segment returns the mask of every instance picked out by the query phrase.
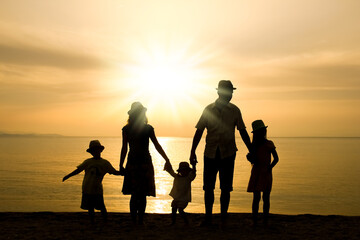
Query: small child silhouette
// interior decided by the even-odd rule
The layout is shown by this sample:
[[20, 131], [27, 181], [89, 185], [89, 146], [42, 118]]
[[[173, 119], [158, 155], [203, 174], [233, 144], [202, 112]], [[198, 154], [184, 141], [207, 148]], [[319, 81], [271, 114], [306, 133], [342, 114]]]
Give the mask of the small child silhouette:
[[110, 162], [102, 158], [101, 157], [101, 153], [104, 149], [104, 145], [103, 147], [98, 140], [92, 140], [89, 145], [89, 147], [87, 150], [93, 157], [86, 160], [77, 167], [77, 169], [65, 176], [62, 181], [64, 181], [73, 176], [78, 174], [84, 170], [85, 170], [85, 173], [82, 185], [82, 195], [81, 208], [88, 211], [90, 218], [91, 223], [94, 223], [94, 209], [100, 210], [102, 214], [105, 223], [107, 219], [107, 211], [104, 203], [103, 194], [103, 189], [102, 182], [103, 178], [106, 173], [117, 175], [120, 175], [120, 172], [113, 167]]
[[188, 202], [191, 202], [191, 182], [195, 179], [196, 175], [196, 166], [194, 162], [192, 169], [187, 162], [180, 162], [179, 167], [176, 174], [171, 166], [165, 166], [165, 170], [169, 172], [170, 175], [174, 177], [173, 187], [169, 195], [173, 197], [173, 200], [171, 205], [172, 209], [172, 224], [175, 224], [176, 220], [176, 216], [177, 210], [183, 218], [186, 224], [188, 224], [188, 220], [185, 212], [184, 211], [188, 204]]

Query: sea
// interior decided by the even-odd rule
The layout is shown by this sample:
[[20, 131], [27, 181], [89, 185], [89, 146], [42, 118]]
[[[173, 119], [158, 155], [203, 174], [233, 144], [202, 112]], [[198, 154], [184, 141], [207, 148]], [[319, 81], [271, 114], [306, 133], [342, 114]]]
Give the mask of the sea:
[[[312, 214], [360, 216], [360, 138], [303, 138], [269, 137], [275, 144], [279, 157], [279, 162], [273, 170], [273, 183], [270, 212], [278, 214]], [[120, 137], [40, 137], [36, 136], [20, 137], [8, 137], [0, 137], [0, 212], [36, 212], [41, 211], [64, 212], [80, 212], [81, 186], [84, 172], [79, 174], [62, 183], [62, 177], [74, 170], [84, 160], [91, 156], [86, 152], [90, 140], [98, 139], [105, 147], [102, 157], [110, 161], [114, 167], [118, 168], [122, 141]], [[231, 195], [229, 212], [244, 213], [251, 213], [252, 194], [246, 191], [252, 165], [246, 160], [246, 148], [242, 140], [236, 139], [239, 150], [236, 157], [234, 179], [234, 189]], [[150, 143], [150, 149], [155, 169], [156, 197], [148, 197], [146, 213], [170, 213], [172, 199], [169, 195], [172, 185], [173, 179], [167, 172], [163, 171], [164, 160]], [[105, 175], [103, 182], [105, 204], [109, 212], [129, 212], [129, 197], [121, 193], [123, 176]], [[188, 161], [192, 142], [192, 138], [159, 137], [158, 139], [175, 169], [181, 161]], [[186, 209], [187, 212], [204, 213], [203, 186], [203, 154], [205, 142], [202, 138], [197, 150], [198, 162], [196, 179], [192, 182], [192, 201]], [[220, 209], [219, 199], [220, 195], [219, 184], [217, 180], [215, 195], [214, 212], [218, 213]]]

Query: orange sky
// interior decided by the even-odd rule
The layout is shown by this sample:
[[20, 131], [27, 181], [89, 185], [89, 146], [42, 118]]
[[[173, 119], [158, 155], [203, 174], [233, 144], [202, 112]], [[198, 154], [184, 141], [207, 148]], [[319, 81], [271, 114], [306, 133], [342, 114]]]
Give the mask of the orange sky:
[[57, 1], [10, 1], [2, 1], [0, 12], [0, 132], [21, 133], [56, 133], [65, 135], [98, 136], [119, 136], [127, 118], [127, 111], [133, 101], [141, 101], [148, 109], [149, 123], [153, 125], [158, 136], [193, 136], [194, 127], [204, 107], [216, 99], [217, 82], [221, 79], [231, 79], [236, 89], [232, 102], [240, 107], [245, 123], [251, 132], [251, 121], [262, 118], [269, 127], [269, 136], [360, 136], [360, 23], [360, 2], [347, 0], [299, 1], [188, 1], [92, 1]]

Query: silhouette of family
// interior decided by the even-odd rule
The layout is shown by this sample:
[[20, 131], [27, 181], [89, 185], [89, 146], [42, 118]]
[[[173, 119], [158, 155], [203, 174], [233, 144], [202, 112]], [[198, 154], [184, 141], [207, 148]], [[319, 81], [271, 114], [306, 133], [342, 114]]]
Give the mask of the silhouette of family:
[[[107, 218], [107, 211], [104, 203], [102, 181], [106, 173], [124, 176], [122, 191], [124, 195], [130, 195], [130, 213], [133, 223], [142, 225], [146, 208], [147, 196], [156, 196], [154, 169], [149, 149], [149, 139], [154, 144], [155, 148], [165, 160], [164, 170], [168, 172], [174, 179], [170, 195], [173, 199], [171, 204], [172, 212], [171, 216], [172, 224], [176, 224], [176, 216], [178, 211], [185, 223], [189, 223], [184, 211], [191, 199], [191, 182], [196, 178], [196, 166], [197, 162], [196, 150], [205, 129], [207, 131], [203, 162], [203, 184], [205, 208], [205, 217], [200, 226], [212, 226], [212, 216], [214, 200], [214, 191], [218, 172], [221, 192], [220, 199], [222, 224], [226, 224], [228, 217], [228, 211], [230, 200], [230, 194], [233, 189], [233, 183], [234, 167], [237, 149], [235, 141], [235, 127], [238, 131], [249, 152], [246, 157], [252, 165], [251, 175], [248, 184], [247, 191], [253, 193], [252, 213], [254, 226], [257, 226], [260, 199], [262, 192], [263, 204], [263, 222], [267, 226], [270, 206], [270, 194], [272, 186], [272, 168], [277, 164], [279, 160], [274, 143], [267, 139], [267, 127], [262, 120], [256, 120], [252, 122], [252, 129], [253, 137], [251, 141], [245, 126], [240, 109], [230, 102], [235, 89], [230, 80], [221, 80], [218, 84], [216, 101], [206, 106], [196, 125], [196, 130], [193, 138], [189, 161], [180, 163], [176, 173], [173, 169], [169, 159], [158, 141], [153, 127], [149, 124], [146, 115], [147, 109], [139, 102], [134, 102], [128, 112], [129, 117], [127, 123], [122, 129], [122, 146], [120, 156], [119, 170], [114, 169], [110, 162], [100, 157], [104, 148], [98, 140], [91, 141], [87, 150], [93, 157], [86, 160], [78, 166], [75, 170], [64, 177], [63, 181], [85, 170], [82, 186], [82, 193], [81, 208], [88, 211], [92, 224], [94, 220], [94, 210], [100, 210], [105, 222]], [[123, 166], [128, 155], [125, 167]]]

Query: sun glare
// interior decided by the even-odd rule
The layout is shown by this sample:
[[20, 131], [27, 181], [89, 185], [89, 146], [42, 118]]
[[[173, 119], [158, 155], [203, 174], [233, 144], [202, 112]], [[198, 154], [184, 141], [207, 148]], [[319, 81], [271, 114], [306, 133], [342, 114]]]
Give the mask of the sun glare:
[[149, 109], [148, 114], [160, 118], [165, 115], [180, 124], [183, 118], [189, 115], [189, 106], [200, 109], [202, 107], [199, 102], [204, 93], [208, 92], [208, 81], [212, 75], [209, 69], [202, 67], [204, 62], [210, 57], [205, 51], [196, 52], [193, 54], [187, 54], [190, 50], [186, 47], [168, 48], [154, 44], [152, 48], [151, 47], [143, 48], [138, 45], [134, 46], [132, 60], [131, 64], [122, 65], [121, 69], [123, 77], [117, 81], [118, 85], [113, 88], [126, 89], [127, 98], [121, 101], [127, 104], [136, 101], [140, 101]]
[[174, 66], [165, 63], [159, 64], [153, 64], [153, 65], [144, 67], [139, 73], [138, 81], [138, 85], [142, 92], [149, 97], [153, 99], [166, 99], [175, 101], [180, 100], [182, 96], [188, 94], [191, 89], [191, 70], [185, 68], [181, 66]]

